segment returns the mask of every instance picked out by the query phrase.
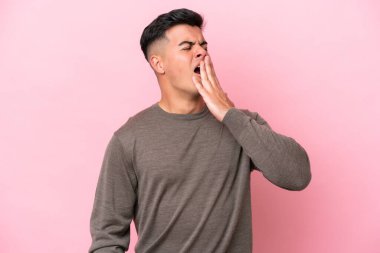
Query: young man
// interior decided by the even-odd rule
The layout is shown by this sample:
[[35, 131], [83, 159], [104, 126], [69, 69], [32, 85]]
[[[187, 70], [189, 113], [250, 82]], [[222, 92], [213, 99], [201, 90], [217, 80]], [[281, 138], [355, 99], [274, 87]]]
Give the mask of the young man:
[[203, 18], [197, 13], [187, 9], [177, 9], [159, 16], [144, 29], [140, 42], [145, 57], [154, 71], [161, 89], [161, 100], [131, 117], [113, 133], [106, 150], [98, 181], [90, 224], [92, 239], [89, 253], [120, 253], [129, 249], [130, 235], [130, 222], [134, 220], [139, 238], [135, 248], [136, 253], [183, 253], [187, 252], [226, 253], [250, 253], [252, 249], [250, 174], [254, 169], [261, 171], [271, 183], [288, 190], [303, 190], [311, 180], [310, 164], [307, 153], [294, 139], [275, 132], [257, 112], [236, 108], [222, 89], [214, 70], [205, 39], [202, 34]]

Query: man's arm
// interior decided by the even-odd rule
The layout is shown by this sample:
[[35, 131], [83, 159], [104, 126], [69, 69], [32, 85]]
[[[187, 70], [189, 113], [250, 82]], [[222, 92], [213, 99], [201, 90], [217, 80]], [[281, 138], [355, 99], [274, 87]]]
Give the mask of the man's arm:
[[131, 161], [125, 155], [125, 151], [120, 141], [114, 133], [106, 149], [97, 185], [94, 203], [90, 221], [90, 230], [92, 239], [92, 243], [89, 249], [89, 253], [123, 253], [129, 248], [130, 238], [130, 224], [134, 215], [134, 207], [136, 199], [136, 180], [135, 180]]
[[310, 161], [305, 149], [292, 138], [286, 136], [273, 131], [267, 122], [256, 112], [251, 112], [245, 109], [238, 109], [232, 106], [223, 117], [222, 121], [227, 127], [246, 153], [251, 159], [252, 170], [256, 169], [262, 172], [265, 177], [271, 182], [280, 187], [289, 190], [302, 190], [307, 187], [311, 180]]

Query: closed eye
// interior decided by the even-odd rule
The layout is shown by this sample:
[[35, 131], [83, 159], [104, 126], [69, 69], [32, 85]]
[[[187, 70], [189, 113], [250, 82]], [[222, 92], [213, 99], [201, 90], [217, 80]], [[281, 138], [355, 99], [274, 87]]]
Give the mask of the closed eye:
[[[191, 48], [192, 47], [188, 48], [184, 48], [183, 50], [190, 50]], [[207, 48], [208, 47], [204, 48], [207, 52]]]

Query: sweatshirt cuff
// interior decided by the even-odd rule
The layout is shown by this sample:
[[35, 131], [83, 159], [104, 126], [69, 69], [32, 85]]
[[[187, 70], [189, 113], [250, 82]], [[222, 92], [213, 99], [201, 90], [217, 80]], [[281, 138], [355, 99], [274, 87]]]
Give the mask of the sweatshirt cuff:
[[128, 250], [128, 248], [124, 250], [121, 247], [117, 246], [105, 246], [107, 247], [103, 247], [98, 249], [94, 251], [90, 251], [88, 252], [99, 253], [126, 253], [124, 252]]
[[250, 117], [240, 110], [238, 108], [232, 107], [227, 112], [222, 120], [222, 124], [223, 122], [228, 128], [233, 136], [240, 142], [245, 138], [241, 135], [244, 133], [244, 129], [247, 125], [250, 120]]

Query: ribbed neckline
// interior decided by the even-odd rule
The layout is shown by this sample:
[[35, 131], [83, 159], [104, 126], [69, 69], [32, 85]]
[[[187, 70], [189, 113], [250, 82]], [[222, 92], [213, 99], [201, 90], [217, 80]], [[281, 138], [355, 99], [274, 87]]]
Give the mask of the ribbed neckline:
[[152, 107], [158, 114], [164, 117], [169, 119], [188, 120], [193, 120], [197, 119], [202, 118], [209, 114], [209, 110], [206, 104], [205, 107], [202, 111], [195, 113], [190, 114], [186, 114], [170, 113], [166, 111], [159, 106], [159, 102], [157, 102], [153, 104]]

